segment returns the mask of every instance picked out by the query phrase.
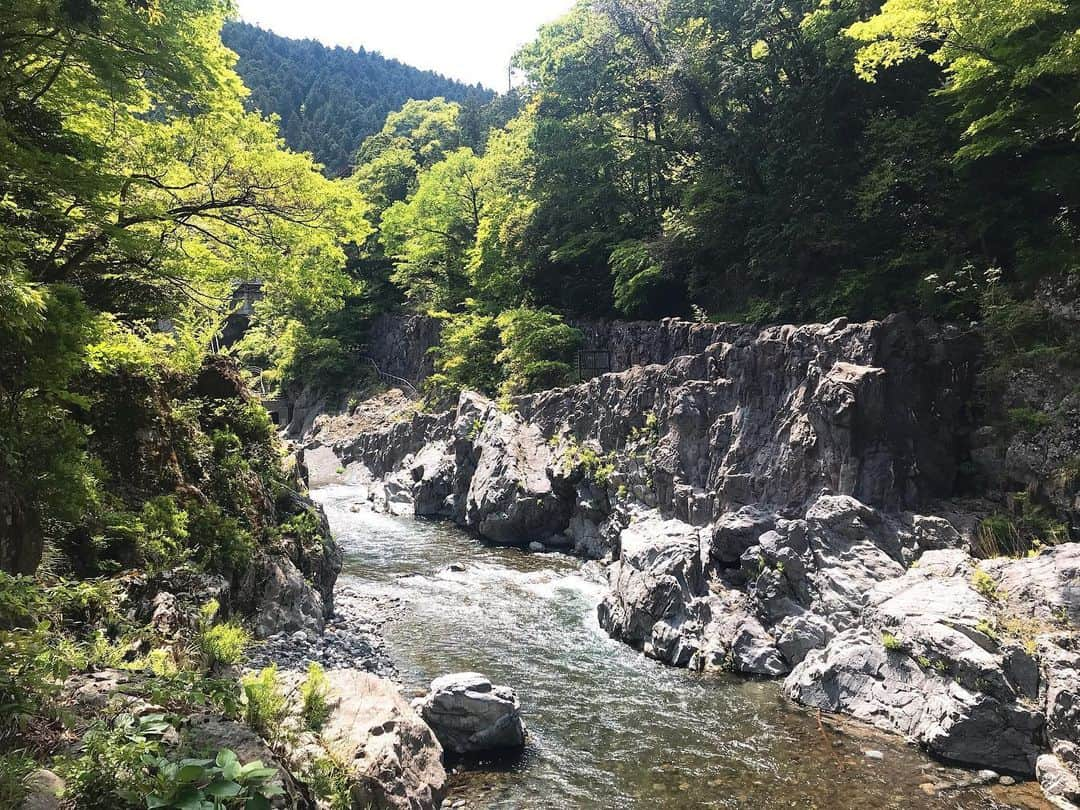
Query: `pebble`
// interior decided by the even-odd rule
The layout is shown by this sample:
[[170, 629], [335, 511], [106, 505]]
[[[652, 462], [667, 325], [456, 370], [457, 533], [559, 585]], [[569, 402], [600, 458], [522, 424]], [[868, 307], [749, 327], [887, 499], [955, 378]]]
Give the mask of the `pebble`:
[[528, 548], [530, 552], [539, 553], [545, 552], [546, 548], [544, 544], [537, 541], [532, 541], [534, 542], [530, 542]]
[[869, 759], [874, 760], [884, 760], [884, 755], [881, 751], [870, 749], [864, 751], [864, 756]]
[[328, 669], [361, 669], [389, 679], [397, 674], [385, 648], [379, 628], [399, 599], [382, 600], [347, 587], [335, 592], [335, 615], [327, 620], [327, 629], [324, 636], [302, 630], [289, 633], [279, 633], [253, 646], [249, 652], [247, 666], [258, 669], [275, 663], [281, 670], [305, 670], [313, 661]]
[[1007, 775], [1003, 775], [998, 779], [1000, 785], [1006, 786], [1010, 786], [1015, 785], [1017, 780], [1012, 777]]

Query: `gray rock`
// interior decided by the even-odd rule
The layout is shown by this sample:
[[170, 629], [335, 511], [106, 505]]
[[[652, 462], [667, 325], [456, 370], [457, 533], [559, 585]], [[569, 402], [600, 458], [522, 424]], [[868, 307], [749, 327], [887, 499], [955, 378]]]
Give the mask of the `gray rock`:
[[420, 714], [447, 750], [457, 754], [464, 754], [503, 749], [519, 748], [524, 744], [526, 732], [517, 698], [512, 689], [505, 686], [493, 686], [487, 677], [477, 673], [456, 673], [435, 679], [426, 698], [418, 702]]
[[20, 806], [20, 810], [60, 810], [64, 805], [62, 799], [66, 786], [65, 781], [51, 770], [39, 769], [30, 774], [25, 781], [27, 794]]
[[1073, 804], [1080, 802], [1080, 780], [1055, 754], [1044, 754], [1038, 757], [1036, 768], [1036, 776], [1045, 795], [1052, 800], [1057, 800], [1059, 807], [1065, 806], [1059, 802], [1066, 802]]
[[392, 682], [356, 670], [336, 670], [327, 673], [330, 696], [330, 715], [321, 732], [326, 747], [349, 764], [353, 783], [352, 794], [354, 806], [388, 808], [392, 810], [428, 810], [439, 806], [445, 793], [446, 774], [442, 764], [442, 748], [432, 731], [413, 711]]
[[924, 669], [904, 652], [887, 650], [880, 634], [864, 629], [852, 629], [841, 634], [824, 649], [814, 651], [786, 678], [784, 691], [797, 702], [829, 711], [844, 713], [919, 742], [940, 757], [974, 765], [984, 765], [1024, 775], [1033, 773], [1044, 724], [1043, 714], [1020, 703], [1004, 701], [988, 693], [969, 690], [948, 675], [933, 668]]
[[[693, 598], [704, 593], [701, 534], [699, 529], [676, 520], [664, 520], [654, 513], [647, 513], [634, 520], [619, 536], [619, 557], [607, 572], [611, 590], [598, 607], [599, 624], [611, 635], [639, 647], [652, 640], [653, 625], [663, 620], [669, 628], [677, 628], [687, 620]], [[673, 649], [668, 632], [659, 639], [664, 642], [654, 651], [658, 656]]]
[[531, 541], [528, 546], [529, 551], [536, 553], [542, 553], [546, 551], [546, 547], [543, 543], [536, 541]]
[[720, 516], [714, 524], [710, 549], [711, 556], [721, 564], [730, 565], [737, 563], [746, 550], [755, 545], [762, 534], [772, 529], [774, 524], [774, 516], [770, 513], [753, 506], [746, 506], [735, 512], [729, 512]]

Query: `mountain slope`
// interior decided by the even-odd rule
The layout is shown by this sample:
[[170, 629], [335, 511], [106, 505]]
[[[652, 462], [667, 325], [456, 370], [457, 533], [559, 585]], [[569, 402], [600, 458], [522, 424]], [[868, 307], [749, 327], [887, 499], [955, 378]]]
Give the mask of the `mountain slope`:
[[469, 86], [430, 71], [424, 71], [362, 49], [329, 48], [312, 40], [292, 40], [245, 23], [228, 23], [222, 31], [223, 42], [239, 55], [237, 70], [251, 91], [250, 106], [280, 116], [283, 135], [292, 149], [312, 152], [330, 176], [346, 172], [356, 150], [364, 138], [380, 130], [388, 113], [401, 107], [408, 99], [427, 99], [439, 96], [455, 101], [487, 102], [494, 94], [478, 85]]

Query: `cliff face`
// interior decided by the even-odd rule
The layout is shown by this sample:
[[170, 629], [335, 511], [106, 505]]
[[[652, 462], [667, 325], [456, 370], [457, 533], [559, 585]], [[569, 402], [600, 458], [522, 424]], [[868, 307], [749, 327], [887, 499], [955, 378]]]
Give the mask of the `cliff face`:
[[515, 399], [509, 413], [476, 394], [463, 394], [455, 412], [417, 415], [360, 435], [316, 429], [304, 454], [315, 475], [333, 479], [340, 466], [377, 506], [396, 513], [447, 517], [495, 542], [562, 548], [607, 561], [610, 591], [598, 609], [601, 624], [613, 635], [672, 665], [787, 678], [786, 692], [803, 703], [850, 714], [917, 740], [945, 758], [1022, 774], [1080, 771], [1075, 730], [1077, 625], [1080, 620], [1080, 550], [1070, 542], [1028, 560], [977, 560], [970, 555], [975, 516], [957, 494], [958, 471], [970, 456], [978, 344], [955, 330], [893, 316], [885, 321], [755, 329], [728, 325], [661, 324], [648, 331], [627, 327], [626, 360], [688, 350], [663, 364], [637, 366], [572, 387]]

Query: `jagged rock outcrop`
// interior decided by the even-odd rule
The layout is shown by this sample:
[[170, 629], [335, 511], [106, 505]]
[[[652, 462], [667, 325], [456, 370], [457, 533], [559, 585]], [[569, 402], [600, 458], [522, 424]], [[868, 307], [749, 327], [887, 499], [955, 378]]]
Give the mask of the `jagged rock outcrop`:
[[610, 591], [599, 607], [600, 622], [609, 633], [670, 664], [775, 677], [787, 674], [786, 692], [802, 703], [846, 713], [916, 740], [941, 757], [1023, 775], [1076, 773], [1077, 578], [1073, 543], [1025, 560], [979, 561], [970, 557], [972, 519], [961, 502], [948, 503], [973, 433], [969, 411], [978, 357], [972, 337], [898, 316], [878, 322], [771, 327], [664, 325], [675, 356], [663, 365], [638, 366], [567, 388], [516, 398], [509, 414], [477, 395], [465, 394], [449, 414], [419, 416], [368, 435], [310, 441], [307, 458], [346, 467], [346, 476], [368, 487], [372, 502], [402, 512], [446, 516], [496, 542], [566, 547], [607, 560]]
[[496, 686], [484, 675], [477, 673], [455, 673], [432, 680], [428, 696], [413, 702], [422, 717], [431, 728], [445, 749], [458, 755], [519, 748], [524, 745], [526, 732], [517, 697], [512, 689], [506, 686]]

